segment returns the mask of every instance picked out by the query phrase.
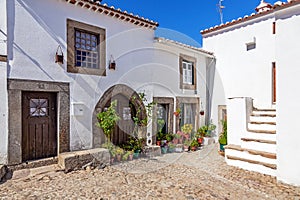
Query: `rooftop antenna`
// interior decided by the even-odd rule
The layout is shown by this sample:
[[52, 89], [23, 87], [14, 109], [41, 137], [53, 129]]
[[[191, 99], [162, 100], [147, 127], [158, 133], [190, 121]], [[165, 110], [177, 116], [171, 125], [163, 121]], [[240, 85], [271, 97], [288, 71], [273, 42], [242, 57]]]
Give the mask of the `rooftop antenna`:
[[222, 2], [225, 0], [219, 0], [219, 3], [217, 4], [217, 8], [220, 15], [220, 20], [222, 25], [223, 23], [223, 9], [226, 7], [222, 5]]

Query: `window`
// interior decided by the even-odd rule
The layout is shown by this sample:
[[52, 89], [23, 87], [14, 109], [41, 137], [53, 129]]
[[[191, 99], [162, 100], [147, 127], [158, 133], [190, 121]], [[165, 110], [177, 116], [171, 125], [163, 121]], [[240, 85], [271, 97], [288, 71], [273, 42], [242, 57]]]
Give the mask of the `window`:
[[196, 59], [192, 57], [184, 55], [180, 55], [179, 63], [180, 79], [180, 89], [185, 89], [196, 90]]
[[101, 75], [105, 76], [106, 56], [105, 31], [105, 29], [75, 21], [67, 18], [67, 44], [68, 48], [67, 50], [68, 54], [67, 61], [67, 71], [73, 73], [79, 73], [95, 75]]
[[30, 116], [35, 117], [39, 117], [48, 116], [48, 99], [30, 99], [30, 113], [29, 111], [30, 115]]
[[95, 69], [99, 68], [98, 62], [99, 58], [98, 43], [98, 39], [97, 35], [90, 33], [84, 32], [76, 29], [75, 34], [75, 42], [76, 62], [76, 67], [82, 67], [93, 68]]
[[184, 61], [182, 62], [183, 74], [183, 84], [188, 84], [192, 85], [193, 83], [193, 64], [192, 62]]

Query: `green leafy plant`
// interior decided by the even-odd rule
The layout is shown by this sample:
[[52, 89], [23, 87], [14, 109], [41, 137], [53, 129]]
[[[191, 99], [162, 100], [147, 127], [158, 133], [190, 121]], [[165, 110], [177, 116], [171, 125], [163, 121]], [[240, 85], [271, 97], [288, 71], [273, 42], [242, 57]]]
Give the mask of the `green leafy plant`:
[[111, 138], [111, 134], [115, 126], [115, 125], [120, 118], [117, 113], [116, 111], [117, 101], [115, 100], [114, 102], [113, 100], [107, 110], [104, 111], [97, 114], [98, 121], [96, 125], [102, 129], [104, 133], [107, 138], [107, 142], [110, 142]]
[[173, 133], [169, 133], [167, 134], [166, 135], [166, 139], [169, 143], [170, 142], [173, 140], [174, 136], [174, 134]]
[[223, 120], [221, 121], [222, 125], [222, 129], [223, 129], [220, 135], [219, 136], [219, 143], [223, 145], [226, 145], [227, 143], [227, 121], [225, 120]]
[[193, 130], [193, 125], [191, 124], [185, 124], [181, 127], [181, 131], [187, 134], [191, 134]]
[[191, 147], [198, 147], [199, 145], [198, 141], [195, 139], [193, 139], [190, 144]]
[[116, 152], [115, 150], [117, 156], [118, 155], [123, 155], [124, 154], [124, 150], [122, 148], [118, 147], [116, 147]]

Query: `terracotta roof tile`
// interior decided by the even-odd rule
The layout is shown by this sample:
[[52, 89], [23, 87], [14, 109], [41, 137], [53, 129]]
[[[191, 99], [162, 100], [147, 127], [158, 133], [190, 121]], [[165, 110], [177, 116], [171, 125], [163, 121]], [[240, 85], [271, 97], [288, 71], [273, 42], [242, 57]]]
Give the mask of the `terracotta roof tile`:
[[87, 9], [95, 11], [93, 12], [98, 12], [102, 14], [108, 15], [117, 19], [131, 23], [141, 27], [147, 27], [145, 28], [155, 29], [159, 26], [158, 22], [155, 22], [151, 20], [143, 18], [138, 15], [134, 15], [133, 13], [128, 13], [127, 11], [123, 11], [119, 8], [116, 9], [114, 6], [109, 6], [106, 4], [102, 4], [98, 2], [94, 2], [93, 0], [64, 0], [68, 3], [76, 5]]
[[203, 35], [228, 27], [244, 22], [262, 16], [266, 15], [280, 9], [283, 9], [291, 6], [296, 5], [300, 3], [300, 0], [291, 0], [288, 2], [283, 2], [281, 3], [277, 2], [273, 5], [271, 9], [266, 11], [256, 13], [252, 13], [250, 16], [246, 15], [242, 18], [241, 17], [236, 20], [232, 20], [231, 22], [227, 22], [224, 24], [217, 25], [201, 31], [200, 33]]

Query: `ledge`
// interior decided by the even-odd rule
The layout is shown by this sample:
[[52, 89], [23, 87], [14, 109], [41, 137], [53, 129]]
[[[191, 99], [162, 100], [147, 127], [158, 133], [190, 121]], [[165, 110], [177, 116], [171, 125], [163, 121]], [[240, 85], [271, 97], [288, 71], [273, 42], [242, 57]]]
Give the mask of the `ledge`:
[[250, 149], [242, 148], [241, 146], [237, 145], [227, 145], [223, 148], [228, 149], [230, 149], [239, 151], [243, 152], [244, 151], [249, 153], [250, 154], [255, 155], [259, 155], [263, 157], [272, 159], [276, 159], [277, 157], [275, 153], [271, 153], [263, 151], [259, 151]]
[[275, 170], [277, 169], [277, 165], [275, 164], [271, 164], [258, 161], [247, 159], [242, 158], [234, 156], [230, 156], [228, 155], [226, 156], [227, 158], [228, 159], [240, 161], [247, 162], [253, 164], [261, 165]]

